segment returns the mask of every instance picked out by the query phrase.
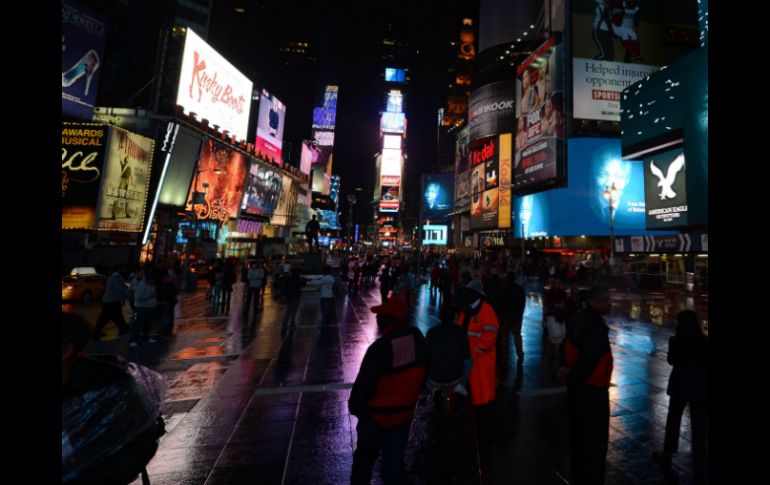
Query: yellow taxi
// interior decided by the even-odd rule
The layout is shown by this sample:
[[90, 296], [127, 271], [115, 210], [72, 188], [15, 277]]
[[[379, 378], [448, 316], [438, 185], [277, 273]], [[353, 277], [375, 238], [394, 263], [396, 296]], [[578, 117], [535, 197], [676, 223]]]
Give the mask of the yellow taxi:
[[96, 272], [95, 268], [91, 267], [79, 267], [73, 269], [69, 275], [62, 277], [62, 301], [77, 300], [86, 303], [95, 299], [100, 299], [105, 290], [106, 277]]

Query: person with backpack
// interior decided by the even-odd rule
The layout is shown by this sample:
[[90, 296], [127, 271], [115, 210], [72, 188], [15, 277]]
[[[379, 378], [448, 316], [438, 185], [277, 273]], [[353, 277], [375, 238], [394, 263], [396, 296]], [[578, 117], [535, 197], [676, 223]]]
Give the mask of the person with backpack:
[[246, 300], [243, 306], [243, 315], [247, 316], [251, 307], [252, 299], [254, 303], [254, 313], [257, 313], [260, 306], [261, 292], [261, 286], [265, 278], [265, 272], [260, 263], [253, 263], [248, 271], [248, 287]]

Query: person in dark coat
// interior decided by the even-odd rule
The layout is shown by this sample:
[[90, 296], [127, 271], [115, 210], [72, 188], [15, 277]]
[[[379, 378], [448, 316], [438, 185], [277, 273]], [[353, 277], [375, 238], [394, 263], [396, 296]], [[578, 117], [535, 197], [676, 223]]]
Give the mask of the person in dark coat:
[[510, 334], [513, 334], [515, 347], [517, 355], [517, 364], [522, 366], [524, 356], [522, 334], [522, 325], [526, 302], [526, 296], [524, 288], [516, 283], [515, 273], [511, 270], [504, 279], [494, 306], [499, 318], [500, 326], [500, 332], [498, 338], [498, 361], [503, 368], [507, 368], [510, 356], [509, 350]]
[[663, 452], [657, 452], [653, 455], [657, 460], [669, 461], [678, 450], [681, 421], [685, 407], [689, 404], [692, 435], [691, 440], [694, 465], [695, 484], [707, 483], [708, 443], [708, 339], [703, 333], [696, 314], [693, 310], [684, 310], [677, 315], [676, 335], [670, 338], [667, 360], [673, 367], [669, 380], [667, 393], [670, 397]]
[[223, 289], [222, 304], [222, 310], [225, 311], [229, 310], [233, 288], [236, 281], [236, 273], [232, 262], [228, 262], [225, 266], [224, 271], [222, 285]]
[[405, 325], [409, 309], [399, 297], [390, 297], [383, 304], [372, 307], [371, 311], [377, 315], [377, 323], [382, 334], [366, 351], [358, 374], [353, 385], [348, 403], [350, 414], [358, 417], [357, 432], [357, 447], [354, 453], [350, 485], [370, 485], [374, 465], [378, 455], [382, 452], [382, 477], [385, 485], [395, 485], [404, 483], [404, 454], [416, 405], [427, 374], [427, 347], [422, 333], [416, 327]]
[[613, 359], [609, 339], [609, 328], [603, 318], [611, 309], [610, 294], [605, 288], [594, 287], [588, 297], [588, 305], [576, 313], [571, 331], [567, 333], [565, 345], [565, 365], [559, 369], [558, 376], [560, 380], [567, 380], [569, 406], [571, 463], [572, 470], [570, 483], [577, 485], [603, 485], [605, 477], [606, 456], [608, 447], [610, 410], [609, 397], [609, 389], [613, 365]]
[[295, 321], [300, 302], [301, 292], [301, 288], [307, 284], [305, 278], [301, 277], [299, 268], [292, 268], [291, 274], [284, 279], [284, 291], [288, 300], [287, 303], [287, 308], [282, 323], [282, 327], [286, 327], [288, 323], [293, 328], [295, 325]]

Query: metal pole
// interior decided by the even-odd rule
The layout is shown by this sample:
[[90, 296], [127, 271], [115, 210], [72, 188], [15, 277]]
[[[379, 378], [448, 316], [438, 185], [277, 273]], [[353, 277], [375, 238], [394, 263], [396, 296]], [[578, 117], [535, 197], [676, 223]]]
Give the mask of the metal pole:
[[610, 260], [610, 268], [611, 272], [613, 272], [615, 260], [615, 250], [614, 237], [613, 214], [613, 199], [611, 191], [610, 194], [610, 204], [609, 208], [610, 224], [611, 253]]

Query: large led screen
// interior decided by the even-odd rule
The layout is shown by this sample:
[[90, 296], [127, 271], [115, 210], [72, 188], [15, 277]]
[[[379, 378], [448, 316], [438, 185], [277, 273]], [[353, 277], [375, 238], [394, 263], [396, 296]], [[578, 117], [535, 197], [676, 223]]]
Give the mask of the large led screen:
[[401, 83], [405, 82], [405, 69], [389, 68], [385, 68], [385, 78], [386, 82], [396, 82]]
[[571, 236], [609, 236], [609, 201], [604, 192], [615, 185], [613, 220], [615, 236], [654, 234], [666, 234], [659, 231], [646, 231], [645, 226], [645, 201], [643, 163], [623, 161], [620, 155], [620, 143], [618, 139], [577, 138], [568, 140], [568, 188], [556, 189], [516, 198], [514, 204], [514, 224], [516, 237]]
[[428, 174], [424, 176], [423, 185], [422, 208], [422, 220], [439, 220], [444, 219], [453, 208], [453, 196], [454, 172], [448, 172], [446, 173]]
[[648, 228], [655, 229], [664, 229], [688, 226], [688, 206], [686, 186], [687, 174], [684, 151], [682, 146], [672, 150], [646, 157], [644, 161], [644, 171], [647, 217], [646, 222]]
[[381, 132], [398, 133], [404, 133], [406, 129], [406, 121], [404, 113], [383, 112], [381, 119]]
[[258, 124], [257, 128], [256, 147], [258, 151], [269, 157], [273, 158], [278, 165], [282, 166], [282, 143], [285, 124], [286, 106], [274, 96], [263, 88], [260, 102]]
[[239, 140], [246, 140], [252, 95], [252, 82], [247, 78], [192, 30], [188, 26], [186, 37], [176, 104], [184, 106], [185, 113], [196, 113], [198, 119], [208, 119], [211, 126], [218, 125], [222, 131], [227, 130]]
[[[244, 181], [247, 174], [249, 160], [239, 152], [215, 142], [211, 139], [207, 139], [203, 146], [200, 159], [188, 196], [187, 210], [194, 211], [199, 219], [213, 219], [225, 223], [231, 218], [237, 217], [243, 191]], [[194, 191], [204, 195], [194, 197]]]

